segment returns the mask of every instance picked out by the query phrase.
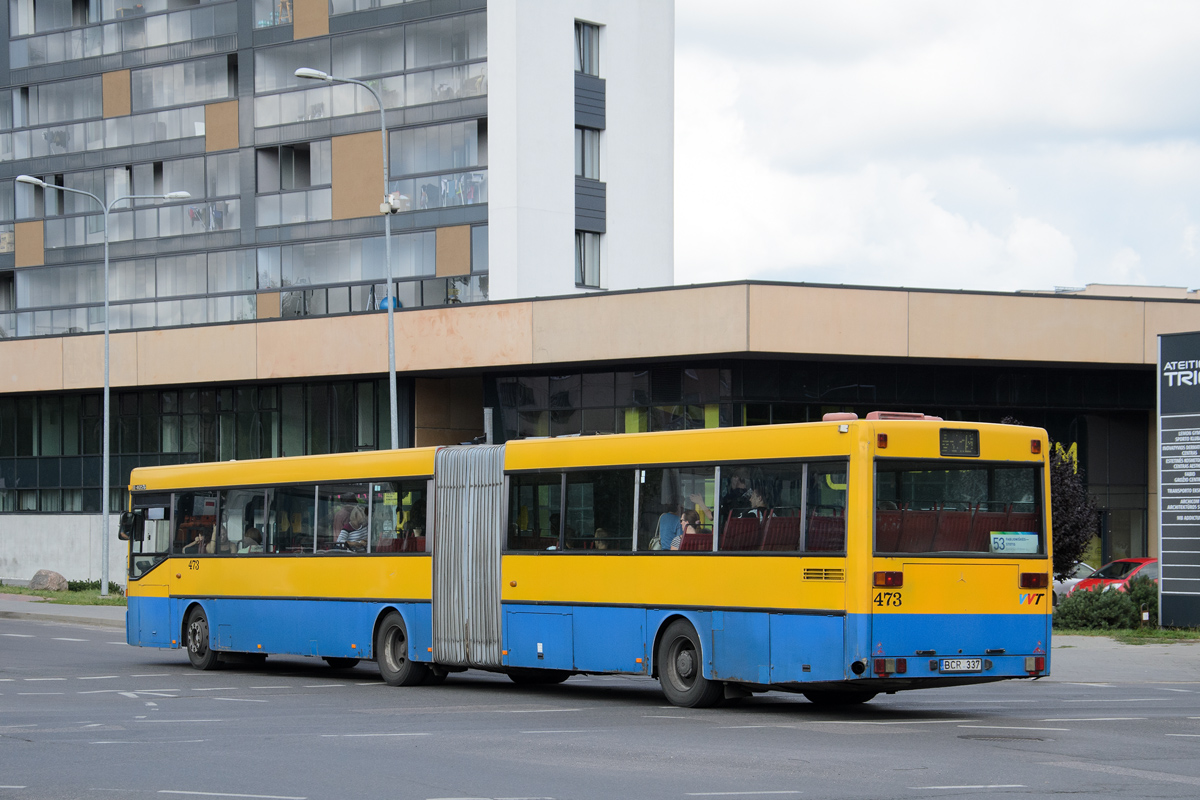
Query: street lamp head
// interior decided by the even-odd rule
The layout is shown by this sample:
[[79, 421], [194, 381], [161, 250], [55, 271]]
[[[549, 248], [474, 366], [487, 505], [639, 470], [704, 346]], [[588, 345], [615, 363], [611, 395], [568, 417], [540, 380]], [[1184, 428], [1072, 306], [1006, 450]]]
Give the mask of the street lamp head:
[[186, 191], [177, 191], [175, 192], [171, 192], [163, 195], [163, 199], [170, 200], [185, 200], [191, 198], [191, 194]]
[[29, 175], [24, 174], [17, 176], [16, 181], [22, 183], [28, 184], [44, 188], [46, 185], [44, 181]]
[[327, 82], [333, 82], [332, 76], [325, 72], [311, 68], [299, 68], [295, 70], [294, 75], [299, 78], [303, 78], [319, 80], [323, 80]]

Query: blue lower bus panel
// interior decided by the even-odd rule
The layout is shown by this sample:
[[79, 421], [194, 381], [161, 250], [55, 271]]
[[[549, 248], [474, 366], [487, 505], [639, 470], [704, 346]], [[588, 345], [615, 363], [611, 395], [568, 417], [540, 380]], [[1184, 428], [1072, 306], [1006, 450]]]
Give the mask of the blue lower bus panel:
[[970, 615], [906, 614], [876, 615], [871, 622], [873, 657], [904, 657], [917, 666], [909, 668], [907, 677], [933, 677], [941, 674], [932, 664], [942, 658], [987, 658], [992, 664], [991, 669], [983, 669], [982, 676], [1026, 676], [1024, 656], [1044, 656], [1047, 672], [1050, 664], [1050, 618], [1042, 615], [1014, 614]]

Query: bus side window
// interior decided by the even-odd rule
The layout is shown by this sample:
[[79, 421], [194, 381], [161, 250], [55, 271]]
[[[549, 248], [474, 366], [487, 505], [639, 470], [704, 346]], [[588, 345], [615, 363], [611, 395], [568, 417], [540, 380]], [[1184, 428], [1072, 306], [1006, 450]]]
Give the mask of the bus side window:
[[213, 535], [217, 511], [217, 494], [213, 492], [184, 492], [175, 495], [174, 530], [171, 551], [176, 554], [195, 555], [205, 555], [213, 552]]
[[803, 549], [810, 552], [844, 552], [846, 548], [846, 521], [848, 469], [846, 463], [815, 463], [808, 466], [808, 490]]
[[313, 531], [312, 524], [314, 504], [314, 486], [283, 486], [270, 491], [270, 505], [267, 517], [266, 544], [268, 552], [285, 553], [313, 553]]
[[[652, 550], [671, 551], [673, 538], [678, 537], [680, 541], [676, 552], [685, 551], [703, 552], [712, 550], [713, 522], [712, 515], [716, 492], [715, 468], [711, 466], [702, 467], [650, 468], [641, 471], [642, 479], [639, 496], [637, 551]], [[672, 518], [678, 518], [684, 510], [695, 511], [699, 517], [699, 530], [688, 534], [686, 540]]]
[[558, 550], [562, 525], [562, 473], [540, 473], [534, 474], [511, 475], [510, 480], [509, 519], [507, 549], [511, 551], [535, 551]]
[[566, 513], [564, 545], [567, 550], [605, 551], [610, 550], [628, 551], [632, 549], [633, 531], [634, 470], [624, 469], [567, 473]]

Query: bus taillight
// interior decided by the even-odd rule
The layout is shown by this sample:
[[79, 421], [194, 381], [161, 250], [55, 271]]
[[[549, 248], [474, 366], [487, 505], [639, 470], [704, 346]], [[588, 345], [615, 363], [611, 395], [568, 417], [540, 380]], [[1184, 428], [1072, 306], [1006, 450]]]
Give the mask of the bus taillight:
[[907, 662], [906, 658], [874, 658], [874, 673], [881, 676], [889, 674], [906, 674], [907, 670]]
[[903, 587], [903, 572], [897, 571], [878, 571], [874, 573], [874, 586], [879, 587]]
[[1029, 656], [1025, 658], [1025, 670], [1029, 673], [1042, 673], [1045, 669], [1045, 656]]
[[1020, 573], [1020, 587], [1028, 589], [1043, 589], [1047, 587], [1049, 583], [1048, 573]]

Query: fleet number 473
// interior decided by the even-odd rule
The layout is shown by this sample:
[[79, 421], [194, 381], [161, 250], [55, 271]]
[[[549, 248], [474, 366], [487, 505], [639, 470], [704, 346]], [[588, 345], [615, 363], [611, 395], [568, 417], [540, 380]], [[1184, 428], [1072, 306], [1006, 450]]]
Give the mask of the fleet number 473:
[[876, 606], [883, 607], [900, 607], [902, 604], [902, 596], [900, 591], [888, 591], [886, 592], [879, 592], [875, 594], [873, 602]]

